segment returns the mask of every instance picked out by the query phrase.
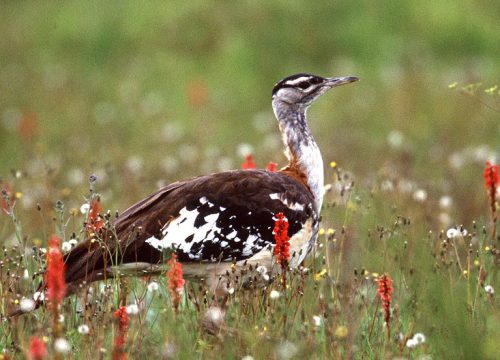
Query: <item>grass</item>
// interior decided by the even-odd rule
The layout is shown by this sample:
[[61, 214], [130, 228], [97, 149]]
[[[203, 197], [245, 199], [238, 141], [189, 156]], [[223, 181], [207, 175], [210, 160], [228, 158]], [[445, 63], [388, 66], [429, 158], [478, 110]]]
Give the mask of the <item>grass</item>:
[[[1, 311], [2, 315], [37, 289], [49, 237], [55, 233], [64, 241], [85, 238], [80, 206], [98, 192], [105, 210], [121, 211], [163, 185], [190, 176], [238, 167], [244, 159], [239, 150], [249, 144], [260, 168], [271, 160], [285, 164], [269, 101], [271, 87], [280, 77], [305, 71], [326, 75], [358, 75], [361, 82], [332, 91], [310, 109], [311, 126], [325, 158], [327, 183], [331, 184], [322, 213], [322, 232], [315, 252], [304, 264], [308, 271], [287, 274], [288, 288], [283, 292], [279, 276], [268, 286], [234, 292], [229, 301], [224, 324], [216, 335], [207, 334], [205, 316], [213, 301], [197, 283], [187, 283], [179, 312], [173, 309], [164, 274], [154, 279], [123, 278], [90, 286], [91, 295], [80, 294], [66, 299], [62, 308], [62, 335], [72, 346], [71, 358], [110, 357], [118, 324], [113, 315], [125, 295], [127, 304], [139, 304], [139, 313], [130, 317], [126, 348], [130, 358], [161, 356], [183, 358], [356, 358], [433, 358], [494, 359], [500, 331], [497, 294], [487, 294], [486, 284], [498, 291], [497, 239], [491, 237], [490, 208], [482, 177], [485, 160], [499, 160], [498, 90], [493, 90], [498, 78], [499, 34], [496, 30], [498, 4], [485, 1], [459, 6], [446, 1], [396, 2], [387, 0], [377, 4], [319, 1], [313, 7], [302, 2], [261, 1], [212, 5], [200, 1], [173, 5], [124, 1], [103, 5], [97, 2], [4, 3], [0, 17], [0, 181], [15, 200], [14, 218], [0, 212], [0, 243], [6, 248], [0, 256]], [[0, 345], [5, 357], [23, 358], [31, 336], [44, 338], [52, 356], [53, 337], [50, 312], [44, 307], [31, 314], [1, 324]], [[394, 280], [390, 338], [384, 323], [375, 280], [386, 272]], [[426, 342], [410, 349], [405, 343], [417, 333], [425, 334]], [[464, 226], [468, 235], [448, 240], [447, 229]], [[87, 179], [91, 173], [98, 176], [92, 194]], [[89, 326], [88, 336], [77, 332], [81, 324]], [[155, 292], [147, 289], [153, 279], [160, 285]], [[281, 296], [271, 298], [273, 289]]]
[[[397, 190], [383, 191], [376, 186], [369, 191], [352, 188], [349, 175], [336, 168], [329, 171], [334, 185], [327, 195], [319, 241], [313, 255], [305, 264], [306, 268], [288, 273], [288, 289], [282, 289], [280, 274], [266, 287], [256, 286], [245, 290], [233, 277], [231, 285], [235, 290], [229, 300], [225, 322], [221, 324], [206, 314], [215, 304], [205, 288], [196, 283], [187, 283], [180, 310], [175, 312], [166, 284], [166, 275], [155, 278], [122, 278], [92, 285], [89, 290], [67, 299], [61, 309], [63, 336], [68, 339], [77, 358], [92, 355], [98, 348], [102, 356], [111, 353], [113, 338], [118, 329], [113, 314], [125, 296], [127, 305], [138, 304], [139, 312], [130, 316], [126, 351], [131, 357], [172, 355], [179, 358], [232, 358], [250, 355], [256, 358], [281, 358], [311, 356], [315, 358], [378, 358], [436, 356], [463, 358], [495, 358], [494, 344], [499, 331], [497, 300], [483, 289], [487, 285], [498, 288], [494, 255], [495, 244], [480, 224], [468, 224], [468, 235], [449, 238], [441, 232], [423, 226], [426, 204], [412, 199], [412, 193], [404, 194]], [[45, 257], [38, 247], [20, 245], [4, 251], [1, 275], [2, 314], [17, 306], [23, 296], [30, 296], [38, 284], [30, 279], [34, 269], [42, 269]], [[1, 340], [7, 354], [18, 354], [25, 349], [30, 335], [44, 336], [51, 345], [50, 311], [44, 308], [4, 323]], [[391, 304], [390, 337], [387, 332], [377, 294], [377, 280], [385, 272], [394, 279], [394, 291]], [[83, 238], [85, 233], [82, 223], [85, 219], [81, 214], [68, 215], [60, 209], [60, 218], [51, 219], [58, 224], [60, 236]], [[425, 343], [409, 349], [405, 344], [417, 333], [425, 334]], [[404, 201], [412, 203], [413, 213], [386, 204]], [[89, 334], [79, 334], [76, 328], [83, 323], [90, 328]], [[215, 335], [206, 332], [207, 322], [216, 328]], [[159, 283], [158, 289], [147, 288], [151, 281]]]

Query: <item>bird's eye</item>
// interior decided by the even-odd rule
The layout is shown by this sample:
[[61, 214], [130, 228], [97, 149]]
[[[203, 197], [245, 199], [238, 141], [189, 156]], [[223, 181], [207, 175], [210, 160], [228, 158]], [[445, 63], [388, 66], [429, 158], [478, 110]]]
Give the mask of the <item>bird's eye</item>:
[[306, 81], [302, 82], [297, 86], [302, 89], [306, 89], [310, 87], [312, 85], [309, 82]]
[[312, 84], [317, 85], [323, 82], [324, 81], [320, 78], [317, 77], [313, 78], [310, 80], [311, 85]]

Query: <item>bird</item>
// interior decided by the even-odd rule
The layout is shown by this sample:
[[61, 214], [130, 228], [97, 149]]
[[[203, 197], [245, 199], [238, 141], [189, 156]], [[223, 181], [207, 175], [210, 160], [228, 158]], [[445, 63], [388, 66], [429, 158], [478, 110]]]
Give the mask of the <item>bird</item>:
[[65, 279], [69, 294], [76, 292], [82, 285], [118, 275], [141, 275], [160, 272], [168, 257], [175, 253], [178, 261], [182, 263], [185, 278], [203, 279], [215, 292], [220, 287], [221, 279], [232, 266], [238, 268], [246, 264], [272, 267], [275, 242], [273, 231], [277, 213], [283, 213], [288, 223], [291, 258], [288, 265], [293, 268], [298, 267], [313, 248], [318, 237], [320, 213], [324, 194], [324, 177], [323, 160], [318, 146], [310, 130], [307, 119], [307, 109], [316, 100], [332, 88], [357, 81], [358, 77], [324, 77], [303, 73], [287, 76], [276, 84], [272, 91], [272, 105], [282, 137], [288, 164], [276, 172], [264, 170], [234, 170], [210, 174], [172, 183], [126, 209], [95, 235], [81, 243], [65, 254]]

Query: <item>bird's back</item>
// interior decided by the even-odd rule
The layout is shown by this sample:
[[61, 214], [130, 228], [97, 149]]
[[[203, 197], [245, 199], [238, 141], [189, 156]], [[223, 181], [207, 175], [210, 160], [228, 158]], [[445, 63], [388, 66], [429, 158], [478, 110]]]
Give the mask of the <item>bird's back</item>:
[[[276, 213], [283, 212], [289, 223], [289, 237], [302, 233], [305, 227], [317, 222], [318, 217], [313, 207], [314, 197], [303, 183], [286, 172], [272, 172], [261, 170], [242, 170], [218, 173], [199, 177], [169, 185], [129, 208], [114, 221], [111, 228], [101, 231], [99, 241], [90, 240], [74, 249], [67, 257], [68, 269], [66, 279], [69, 283], [87, 278], [92, 272], [91, 281], [104, 276], [105, 268], [110, 266], [132, 264], [158, 264], [163, 262], [165, 253], [175, 252], [180, 261], [186, 263], [204, 263], [235, 262], [251, 258], [264, 251], [270, 254], [274, 243], [273, 231]], [[303, 250], [305, 256], [310, 239], [302, 239], [307, 247]], [[106, 251], [98, 251], [99, 247]]]

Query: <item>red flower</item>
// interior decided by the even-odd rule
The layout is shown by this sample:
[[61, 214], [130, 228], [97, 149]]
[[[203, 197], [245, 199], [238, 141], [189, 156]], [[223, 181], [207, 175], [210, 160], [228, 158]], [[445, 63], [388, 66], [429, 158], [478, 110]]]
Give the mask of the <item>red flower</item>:
[[90, 206], [87, 225], [87, 230], [90, 232], [97, 232], [103, 227], [104, 223], [104, 221], [101, 216], [102, 210], [99, 200], [95, 199], [91, 201]]
[[115, 335], [114, 340], [114, 345], [112, 353], [112, 360], [126, 360], [127, 356], [124, 349], [126, 342], [127, 335], [130, 319], [126, 306], [122, 306], [115, 311], [114, 316], [118, 321], [118, 329]]
[[12, 195], [11, 197], [12, 191], [11, 186], [7, 183], [6, 182], [3, 188], [2, 187], [1, 193], [0, 206], [5, 213], [9, 215], [12, 208], [14, 204], [12, 201]]
[[35, 113], [26, 112], [22, 114], [22, 115], [17, 124], [17, 131], [21, 139], [27, 141], [32, 141], [34, 137], [38, 134], [38, 119]]
[[277, 166], [278, 164], [274, 162], [270, 161], [267, 166], [266, 169], [268, 171], [272, 172], [276, 172], [277, 168]]
[[276, 215], [275, 226], [273, 232], [275, 238], [276, 244], [274, 250], [274, 255], [277, 257], [278, 263], [282, 265], [285, 268], [290, 258], [289, 250], [290, 244], [289, 240], [288, 231], [289, 224], [287, 219], [282, 212], [281, 212]]
[[390, 306], [392, 299], [393, 288], [392, 286], [393, 282], [389, 275], [385, 274], [380, 276], [378, 280], [378, 293], [382, 301], [382, 305], [384, 312], [384, 319], [386, 324], [389, 325], [390, 317]]
[[186, 88], [186, 92], [185, 90], [187, 102], [190, 108], [196, 110], [201, 110], [205, 107], [208, 102], [209, 98], [209, 93], [207, 85], [201, 77], [197, 79], [193, 79], [188, 82]]
[[245, 159], [245, 163], [244, 161], [241, 165], [241, 168], [244, 170], [249, 170], [256, 169], [256, 166], [253, 160], [253, 158], [252, 154], [248, 154]]
[[488, 161], [485, 168], [483, 178], [484, 176], [485, 186], [487, 190], [492, 221], [492, 239], [496, 239], [497, 208], [496, 203], [496, 196], [499, 184], [499, 168], [497, 164], [492, 164]]
[[44, 342], [41, 339], [37, 337], [33, 337], [30, 339], [29, 350], [29, 358], [32, 360], [42, 360], [47, 354], [46, 346]]
[[180, 304], [181, 300], [181, 296], [185, 282], [183, 278], [183, 274], [182, 267], [181, 263], [177, 261], [177, 258], [176, 254], [172, 254], [172, 256], [168, 262], [170, 268], [167, 273], [168, 283], [168, 288], [171, 294], [173, 304], [175, 309], [177, 310]]
[[499, 169], [498, 165], [490, 163], [491, 162], [487, 161], [486, 166], [484, 172], [485, 187], [489, 190], [494, 187], [498, 187], [499, 183]]
[[49, 241], [49, 250], [47, 254], [47, 268], [45, 276], [45, 281], [47, 285], [47, 296], [52, 308], [56, 310], [64, 298], [66, 294], [65, 271], [65, 267], [62, 254], [59, 248], [59, 238], [53, 234]]

